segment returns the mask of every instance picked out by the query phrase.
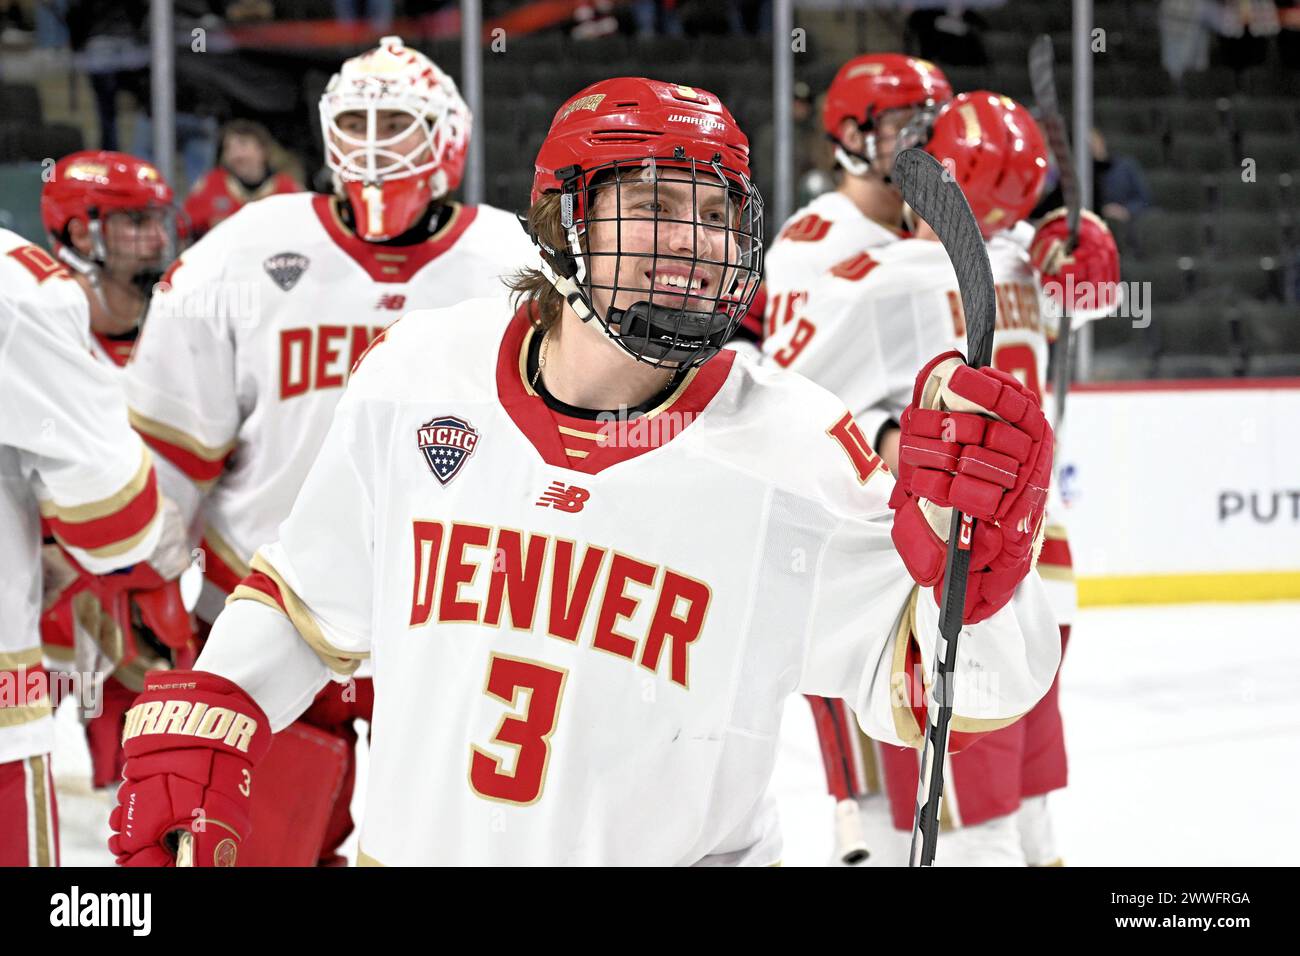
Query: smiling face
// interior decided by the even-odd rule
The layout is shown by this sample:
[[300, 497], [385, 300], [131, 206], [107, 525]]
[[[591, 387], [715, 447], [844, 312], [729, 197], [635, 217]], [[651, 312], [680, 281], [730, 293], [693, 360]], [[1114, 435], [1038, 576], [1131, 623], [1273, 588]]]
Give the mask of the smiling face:
[[731, 291], [747, 237], [737, 232], [740, 216], [738, 205], [730, 190], [716, 179], [703, 175], [693, 184], [688, 171], [648, 169], [644, 173], [597, 185], [587, 223], [592, 303], [602, 315], [612, 308], [622, 310], [641, 300], [667, 309], [714, 314]]

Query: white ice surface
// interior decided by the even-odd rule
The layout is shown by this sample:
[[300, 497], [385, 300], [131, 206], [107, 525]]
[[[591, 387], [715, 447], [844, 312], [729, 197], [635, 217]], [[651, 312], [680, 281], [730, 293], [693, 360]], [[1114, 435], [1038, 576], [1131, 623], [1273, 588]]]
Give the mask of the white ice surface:
[[[1070, 761], [1070, 787], [1052, 796], [1053, 821], [1066, 865], [1291, 865], [1300, 855], [1300, 828], [1294, 824], [1295, 785], [1300, 778], [1300, 602], [1085, 609], [1074, 629], [1064, 664], [1061, 699]], [[808, 707], [798, 698], [787, 707], [774, 783], [785, 829], [784, 865], [823, 865], [832, 854], [832, 813]], [[58, 742], [54, 759], [65, 865], [108, 865], [112, 860], [105, 847], [110, 794], [89, 789], [89, 761], [75, 713], [64, 707], [57, 719]], [[904, 862], [907, 836], [872, 827], [867, 837], [877, 864]], [[358, 783], [354, 812], [360, 814], [364, 788]]]

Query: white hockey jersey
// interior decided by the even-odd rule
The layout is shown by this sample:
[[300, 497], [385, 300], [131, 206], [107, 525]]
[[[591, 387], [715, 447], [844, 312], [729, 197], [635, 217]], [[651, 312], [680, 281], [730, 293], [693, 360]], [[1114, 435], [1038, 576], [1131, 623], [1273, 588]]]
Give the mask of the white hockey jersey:
[[39, 617], [42, 607], [41, 522], [83, 567], [94, 573], [106, 573], [151, 557], [161, 533], [160, 501], [151, 456], [128, 423], [125, 401], [107, 366], [92, 357], [87, 298], [66, 269], [43, 250], [8, 230], [0, 230], [0, 570], [0, 763], [48, 752], [53, 745], [53, 722], [41, 672]]
[[222, 601], [248, 571], [248, 562], [257, 547], [274, 539], [317, 452], [351, 368], [374, 337], [405, 311], [506, 291], [500, 277], [536, 259], [536, 252], [513, 216], [489, 206], [455, 206], [450, 220], [424, 243], [408, 246], [377, 245], [359, 240], [341, 223], [333, 197], [301, 193], [269, 197], [247, 206], [215, 228], [173, 264], [165, 280], [171, 290], [156, 295], [126, 375], [133, 424], [167, 464], [160, 467], [165, 493], [178, 500], [187, 519], [193, 521], [201, 503], [207, 585], [198, 609], [201, 616], [212, 621]]
[[831, 191], [818, 196], [791, 216], [781, 229], [765, 256], [765, 282], [767, 301], [764, 310], [764, 339], [788, 320], [791, 313], [798, 310], [802, 297], [815, 281], [835, 264], [856, 253], [890, 244], [901, 238], [898, 231], [866, 217], [847, 196], [837, 191]]
[[[933, 240], [907, 239], [870, 251], [862, 251], [838, 263], [807, 291], [796, 312], [764, 341], [764, 361], [799, 372], [838, 395], [849, 406], [869, 442], [876, 442], [881, 427], [897, 420], [911, 399], [915, 376], [925, 363], [948, 348], [966, 351], [964, 315], [955, 273], [942, 246]], [[1048, 345], [1038, 284], [1023, 243], [1005, 231], [994, 236], [987, 244], [998, 299], [992, 365], [1015, 376], [1043, 399]], [[1049, 498], [1047, 537], [1039, 563], [1060, 622], [1069, 623], [1074, 615], [1074, 587], [1064, 529], [1057, 523], [1062, 507], [1054, 485]]]
[[[601, 425], [595, 450], [575, 456], [523, 370], [533, 325], [499, 300], [478, 300], [440, 311], [413, 313], [391, 328], [357, 369], [292, 512], [217, 622], [197, 667], [237, 681], [263, 707], [275, 731], [292, 720], [326, 678], [325, 663], [344, 674], [367, 656], [374, 668], [375, 702], [367, 810], [360, 837], [360, 862], [387, 864], [772, 864], [780, 858], [780, 835], [769, 788], [784, 701], [795, 691], [849, 698], [868, 733], [896, 743], [919, 744], [922, 735], [902, 672], [914, 629], [932, 634], [939, 612], [931, 594], [917, 590], [891, 543], [890, 477], [867, 447], [839, 399], [807, 381], [725, 352], [688, 376], [669, 399], [627, 430]], [[1040, 586], [1031, 579], [1012, 604], [972, 630], [961, 646], [954, 727], [973, 732], [997, 729], [1028, 710], [1048, 688], [1059, 659], [1059, 638]]]

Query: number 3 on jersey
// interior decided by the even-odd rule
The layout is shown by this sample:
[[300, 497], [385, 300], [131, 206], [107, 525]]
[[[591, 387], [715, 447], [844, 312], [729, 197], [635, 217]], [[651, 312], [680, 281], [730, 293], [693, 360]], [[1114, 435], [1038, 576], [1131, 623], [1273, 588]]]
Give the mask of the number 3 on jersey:
[[[556, 728], [560, 701], [568, 671], [529, 660], [495, 654], [490, 657], [485, 693], [508, 705], [512, 711], [503, 716], [492, 742], [517, 751], [512, 771], [502, 769], [505, 761], [476, 745], [471, 745], [470, 785], [481, 797], [522, 805], [530, 805], [538, 800], [542, 792], [550, 754], [549, 738]], [[527, 696], [521, 707], [520, 690], [527, 691]]]

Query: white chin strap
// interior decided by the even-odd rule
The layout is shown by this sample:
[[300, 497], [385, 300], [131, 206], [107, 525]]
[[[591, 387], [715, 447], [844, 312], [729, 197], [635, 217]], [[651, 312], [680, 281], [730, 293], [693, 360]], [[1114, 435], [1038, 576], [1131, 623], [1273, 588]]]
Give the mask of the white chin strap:
[[[101, 307], [107, 311], [108, 307], [100, 282], [100, 269], [94, 260], [85, 258], [70, 245], [62, 242], [54, 242], [55, 252], [58, 259], [86, 279]], [[91, 236], [93, 254], [98, 254], [101, 262], [106, 256], [100, 222], [93, 218], [87, 226]]]
[[862, 177], [867, 175], [870, 171], [870, 164], [858, 157], [852, 155], [841, 146], [837, 145], [834, 151], [834, 156], [837, 162], [845, 171], [851, 175]]
[[574, 277], [565, 277], [556, 272], [544, 254], [541, 258], [540, 271], [563, 297], [576, 314], [584, 323], [596, 317], [582, 293], [581, 284], [585, 281], [586, 267], [576, 227], [569, 227], [566, 234], [569, 244], [569, 248], [577, 267]]

